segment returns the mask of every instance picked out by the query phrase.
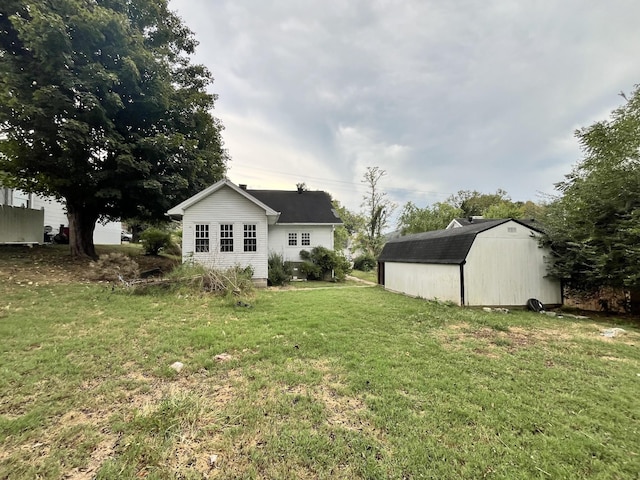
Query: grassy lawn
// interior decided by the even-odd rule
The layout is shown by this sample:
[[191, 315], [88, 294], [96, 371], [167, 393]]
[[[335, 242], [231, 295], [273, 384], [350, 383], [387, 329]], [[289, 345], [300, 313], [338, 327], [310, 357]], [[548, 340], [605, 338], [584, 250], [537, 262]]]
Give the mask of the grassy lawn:
[[360, 279], [363, 280], [374, 283], [377, 283], [377, 272], [378, 271], [374, 270], [367, 272], [365, 272], [357, 270], [352, 270], [351, 274], [349, 275]]
[[[316, 288], [259, 291], [246, 301], [251, 307], [237, 307], [236, 300], [183, 293], [136, 295], [100, 283], [20, 281], [16, 260], [0, 257], [0, 378], [0, 478], [101, 478], [282, 478], [286, 479], [521, 478], [637, 478], [640, 471], [640, 329], [616, 320], [599, 321], [555, 318], [524, 312], [502, 314], [449, 307], [385, 292], [378, 287]], [[627, 333], [613, 339], [600, 336], [602, 328], [623, 327]], [[185, 365], [179, 373], [169, 367], [178, 360]]]

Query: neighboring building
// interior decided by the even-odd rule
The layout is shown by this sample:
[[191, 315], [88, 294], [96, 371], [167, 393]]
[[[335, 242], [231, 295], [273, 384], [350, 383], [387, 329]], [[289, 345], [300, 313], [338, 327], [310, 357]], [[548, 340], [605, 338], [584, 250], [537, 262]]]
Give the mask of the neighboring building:
[[477, 222], [472, 221], [467, 225], [441, 230], [410, 235], [391, 240], [386, 244], [380, 257], [378, 270], [379, 282], [389, 290], [417, 297], [447, 301], [466, 306], [524, 306], [529, 298], [535, 298], [547, 305], [557, 305], [562, 303], [561, 285], [559, 281], [547, 276], [546, 261], [551, 252], [539, 244], [540, 228], [532, 223], [512, 219], [484, 220]]
[[486, 222], [494, 219], [486, 219], [482, 216], [472, 216], [467, 218], [455, 218], [447, 225], [446, 229], [457, 228], [464, 227], [462, 226], [467, 226], [473, 223], [476, 224]]
[[254, 281], [258, 284], [266, 285], [268, 273], [268, 257], [271, 252], [281, 254], [286, 261], [302, 262], [298, 252], [320, 246], [333, 249], [334, 227], [342, 223], [333, 208], [329, 194], [319, 191], [248, 190], [244, 185], [237, 186], [227, 179], [223, 179], [166, 212], [171, 218], [183, 220], [182, 248], [184, 261], [192, 260], [205, 265], [220, 268], [252, 266], [254, 273]]
[[[495, 221], [497, 219], [488, 219], [481, 216], [473, 216], [465, 218], [455, 218], [447, 225], [446, 229], [458, 228], [471, 225], [476, 225], [482, 223]], [[533, 228], [538, 231], [542, 231], [541, 226], [535, 219], [517, 219], [518, 222], [524, 224]]]
[[[28, 194], [16, 189], [0, 187], [0, 243], [44, 243], [46, 230], [53, 235], [60, 232], [61, 228], [68, 231], [68, 219], [62, 203], [50, 197], [44, 197], [34, 194]], [[108, 222], [104, 224], [97, 222], [94, 234], [94, 244], [121, 244], [121, 222]]]

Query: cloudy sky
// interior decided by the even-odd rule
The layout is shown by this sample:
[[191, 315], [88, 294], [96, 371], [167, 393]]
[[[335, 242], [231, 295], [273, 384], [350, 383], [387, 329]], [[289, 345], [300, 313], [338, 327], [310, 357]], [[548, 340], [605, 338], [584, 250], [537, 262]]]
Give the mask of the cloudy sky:
[[327, 191], [349, 208], [358, 212], [365, 188], [361, 180], [367, 166], [378, 166], [387, 172], [380, 185], [399, 206], [410, 200], [421, 207], [440, 201], [462, 189], [491, 193], [501, 187], [515, 200], [542, 200], [582, 156], [573, 131], [607, 117], [623, 101], [618, 92], [629, 92], [640, 80], [640, 62], [638, 58], [640, 3], [636, 0], [406, 0], [400, 1], [378, 0], [170, 0], [170, 6], [194, 33], [200, 43], [194, 61], [208, 66], [216, 80], [210, 90], [219, 95], [214, 114], [225, 124], [224, 139], [231, 158], [229, 179], [256, 188], [294, 189], [297, 182], [305, 182], [310, 189]]

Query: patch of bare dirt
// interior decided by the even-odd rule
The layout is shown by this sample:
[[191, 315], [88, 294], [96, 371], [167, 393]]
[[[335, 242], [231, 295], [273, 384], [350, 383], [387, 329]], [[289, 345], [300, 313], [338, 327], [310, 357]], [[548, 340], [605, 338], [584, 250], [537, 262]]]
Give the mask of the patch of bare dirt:
[[474, 330], [468, 323], [463, 323], [452, 325], [438, 334], [444, 348], [459, 350], [466, 339], [476, 339], [482, 344], [473, 349], [474, 353], [492, 358], [499, 358], [501, 352], [505, 351], [513, 353], [521, 349], [529, 348], [535, 345], [551, 342], [564, 342], [569, 349], [576, 340], [587, 339], [615, 343], [621, 343], [629, 345], [637, 345], [640, 341], [640, 334], [634, 331], [630, 331], [623, 335], [612, 338], [608, 338], [601, 335], [602, 325], [595, 323], [567, 323], [564, 329], [552, 328], [542, 328], [535, 326], [529, 329], [521, 327], [510, 327], [505, 331], [485, 327]]
[[[0, 277], [13, 284], [28, 286], [50, 285], [92, 281], [90, 277], [90, 259], [76, 259], [70, 256], [68, 245], [43, 245], [30, 247], [17, 246], [0, 246]], [[141, 272], [159, 269], [164, 272], [170, 272], [179, 263], [174, 259], [161, 256], [147, 256], [140, 254], [140, 250], [127, 246], [97, 246], [98, 255], [119, 251], [132, 255], [139, 266]]]

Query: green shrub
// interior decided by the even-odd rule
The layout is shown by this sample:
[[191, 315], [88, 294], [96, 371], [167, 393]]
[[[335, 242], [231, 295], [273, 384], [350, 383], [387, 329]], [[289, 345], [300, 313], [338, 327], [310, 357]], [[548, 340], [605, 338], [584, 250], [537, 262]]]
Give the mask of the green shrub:
[[305, 260], [299, 267], [300, 272], [306, 276], [307, 280], [320, 280], [322, 277], [322, 271], [320, 267], [309, 260]]
[[293, 267], [291, 263], [292, 262], [284, 261], [283, 256], [274, 252], [271, 252], [268, 258], [268, 284], [274, 286], [281, 286], [290, 282], [293, 274]]
[[368, 272], [375, 269], [377, 265], [377, 261], [371, 254], [366, 254], [356, 257], [354, 261], [353, 269], [365, 272]]
[[140, 236], [140, 241], [143, 247], [145, 254], [150, 255], [158, 255], [162, 249], [166, 249], [174, 245], [171, 239], [171, 233], [157, 228], [147, 228]]
[[340, 281], [344, 280], [351, 269], [348, 260], [340, 253], [328, 249], [324, 247], [314, 247], [311, 251], [301, 250], [300, 255], [304, 261], [301, 267], [302, 272], [307, 274], [307, 278], [311, 280], [319, 279], [330, 280], [333, 271], [334, 278]]

